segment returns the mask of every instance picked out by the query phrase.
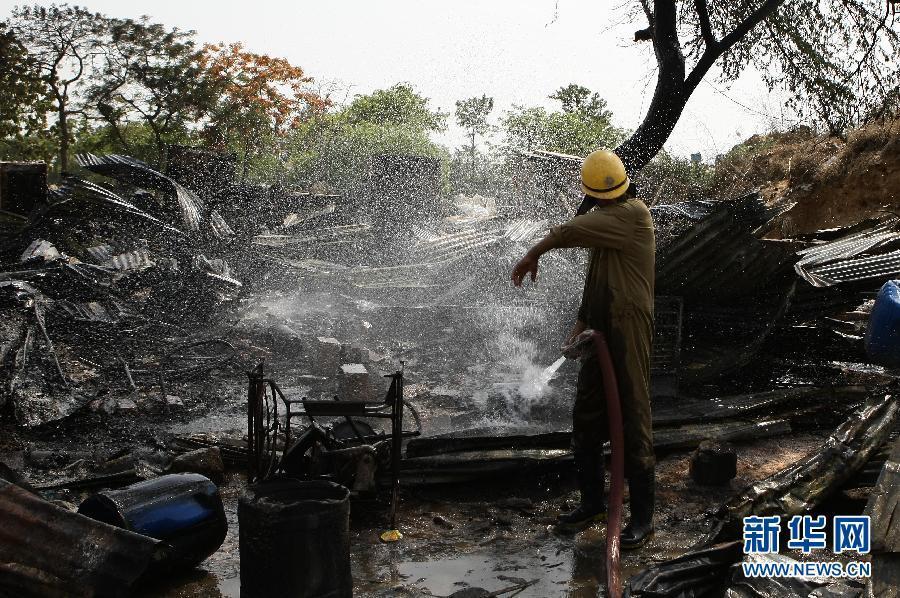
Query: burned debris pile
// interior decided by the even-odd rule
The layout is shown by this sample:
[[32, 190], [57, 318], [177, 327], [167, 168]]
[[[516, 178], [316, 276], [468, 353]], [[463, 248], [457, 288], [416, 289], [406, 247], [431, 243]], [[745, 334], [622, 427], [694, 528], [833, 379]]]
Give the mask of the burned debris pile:
[[[235, 234], [216, 210], [207, 208], [193, 192], [142, 163], [127, 157], [84, 155], [78, 159], [87, 174], [68, 177], [36, 204], [26, 225], [0, 243], [0, 299], [4, 332], [2, 339], [3, 386], [0, 405], [9, 406], [17, 421], [26, 426], [35, 426], [62, 418], [95, 401], [100, 409], [128, 408], [128, 404], [105, 404], [110, 389], [134, 390], [138, 385], [157, 385], [164, 379], [196, 373], [198, 365], [227, 358], [231, 351], [226, 344], [198, 343], [197, 325], [211, 321], [216, 311], [236, 298], [243, 285], [229, 264], [236, 252]], [[152, 399], [162, 401], [158, 408], [166, 407], [164, 392]]]

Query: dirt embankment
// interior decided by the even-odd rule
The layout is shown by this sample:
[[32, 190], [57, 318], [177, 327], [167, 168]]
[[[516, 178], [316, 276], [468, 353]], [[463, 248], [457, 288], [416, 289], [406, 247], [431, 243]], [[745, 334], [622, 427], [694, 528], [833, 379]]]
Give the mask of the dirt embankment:
[[734, 148], [718, 162], [713, 181], [713, 191], [717, 196], [728, 197], [758, 187], [767, 201], [774, 202], [784, 199], [797, 204], [782, 216], [771, 236], [786, 237], [849, 224], [890, 211], [900, 213], [900, 119], [892, 122], [866, 125], [850, 133], [845, 140], [835, 137], [816, 135], [804, 128], [788, 132], [754, 136]]

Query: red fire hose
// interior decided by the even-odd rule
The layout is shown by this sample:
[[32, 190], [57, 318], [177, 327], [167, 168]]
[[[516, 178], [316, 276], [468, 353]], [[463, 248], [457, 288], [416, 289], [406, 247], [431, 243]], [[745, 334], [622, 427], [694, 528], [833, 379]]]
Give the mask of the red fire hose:
[[592, 337], [598, 363], [601, 370], [607, 406], [608, 425], [611, 449], [611, 463], [610, 472], [611, 484], [608, 507], [606, 565], [607, 571], [607, 595], [613, 598], [621, 598], [622, 587], [620, 569], [620, 538], [622, 518], [624, 486], [624, 448], [622, 414], [615, 371], [606, 339], [602, 333], [594, 331]]

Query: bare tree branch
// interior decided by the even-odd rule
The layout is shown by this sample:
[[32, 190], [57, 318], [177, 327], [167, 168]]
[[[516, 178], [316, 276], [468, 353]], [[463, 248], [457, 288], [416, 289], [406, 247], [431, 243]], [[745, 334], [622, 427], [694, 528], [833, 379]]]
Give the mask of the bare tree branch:
[[707, 4], [706, 0], [694, 0], [694, 4], [698, 17], [702, 36], [707, 48], [714, 48], [719, 44], [712, 31]]
[[745, 36], [758, 24], [775, 12], [778, 7], [783, 4], [786, 0], [766, 0], [743, 21], [736, 26], [732, 31], [723, 37], [721, 41], [711, 48], [708, 44], [706, 50], [685, 80], [686, 90], [693, 91], [715, 62], [722, 54], [726, 52]]

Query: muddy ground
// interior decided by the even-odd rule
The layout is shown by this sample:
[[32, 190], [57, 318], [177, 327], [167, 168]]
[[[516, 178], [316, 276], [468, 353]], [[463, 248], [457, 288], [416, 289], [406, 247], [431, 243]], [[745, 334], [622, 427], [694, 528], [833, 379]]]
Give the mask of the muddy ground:
[[[534, 581], [517, 596], [596, 596], [605, 576], [605, 527], [599, 524], [573, 535], [560, 535], [550, 528], [558, 511], [572, 507], [578, 497], [570, 471], [519, 479], [513, 478], [463, 486], [404, 488], [399, 518], [404, 540], [390, 545], [379, 542], [379, 535], [386, 527], [383, 505], [356, 505], [351, 514], [351, 553], [355, 596], [446, 596], [469, 586], [493, 591]], [[5, 455], [20, 455], [26, 475], [35, 485], [86, 474], [88, 466], [122, 452], [140, 452], [146, 465], [154, 466], [154, 451], [165, 451], [172, 436], [193, 432], [210, 432], [240, 438], [245, 426], [242, 372], [235, 367], [217, 373], [207, 384], [179, 388], [189, 406], [178, 414], [118, 414], [111, 416], [85, 413], [55, 428], [29, 432], [7, 429], [2, 434]], [[817, 449], [829, 430], [738, 445], [738, 477], [725, 487], [698, 487], [688, 477], [689, 453], [671, 454], [660, 459], [658, 466], [659, 491], [656, 535], [643, 550], [623, 555], [622, 564], [625, 578], [653, 562], [669, 559], [692, 547], [707, 530], [707, 513], [745, 485], [769, 475]], [[246, 480], [241, 468], [231, 468], [222, 490], [229, 526], [225, 544], [193, 572], [139, 587], [138, 596], [189, 597], [239, 597], [239, 571], [237, 502]], [[46, 495], [74, 506], [91, 491], [49, 490]], [[36, 463], [30, 455], [40, 455], [45, 461]]]
[[[400, 516], [403, 541], [389, 545], [379, 542], [380, 520], [370, 513], [352, 514], [351, 547], [355, 596], [447, 596], [465, 587], [479, 587], [493, 591], [537, 580], [518, 595], [523, 597], [596, 596], [605, 576], [605, 526], [598, 524], [573, 535], [559, 535], [549, 528], [560, 508], [570, 508], [578, 498], [569, 475], [547, 475], [532, 480], [510, 479], [496, 484], [423, 490], [405, 489]], [[656, 535], [643, 550], [624, 554], [622, 565], [626, 577], [651, 563], [677, 556], [695, 543], [706, 530], [706, 513], [745, 484], [769, 475], [816, 449], [824, 437], [814, 434], [803, 435], [739, 446], [738, 476], [729, 487], [700, 488], [688, 479], [688, 454], [669, 455], [658, 462], [659, 504]], [[245, 482], [242, 474], [231, 475], [223, 489], [230, 526], [225, 545], [194, 573], [145, 590], [140, 596], [189, 597], [239, 597], [239, 564], [237, 534], [237, 500]]]

